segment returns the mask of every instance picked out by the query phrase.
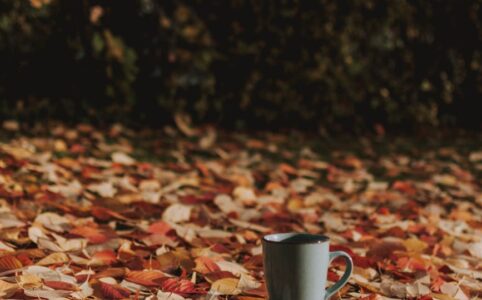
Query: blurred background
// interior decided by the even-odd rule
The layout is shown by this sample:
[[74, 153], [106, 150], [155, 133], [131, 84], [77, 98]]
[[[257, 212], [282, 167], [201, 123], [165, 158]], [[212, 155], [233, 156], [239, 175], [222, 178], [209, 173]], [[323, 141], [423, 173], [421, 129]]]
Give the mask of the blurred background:
[[0, 0], [0, 114], [2, 118], [33, 122], [46, 119], [99, 123], [119, 122], [145, 126], [157, 126], [172, 122], [177, 113], [189, 115], [194, 122], [215, 124], [229, 128], [293, 128], [329, 131], [398, 130], [413, 131], [423, 128], [459, 128], [476, 130], [481, 128], [482, 65], [482, 1], [447, 0], [389, 1], [354, 0], [350, 1], [249, 1], [237, 0], [187, 1], [165, 0], [96, 1], [90, 0]]

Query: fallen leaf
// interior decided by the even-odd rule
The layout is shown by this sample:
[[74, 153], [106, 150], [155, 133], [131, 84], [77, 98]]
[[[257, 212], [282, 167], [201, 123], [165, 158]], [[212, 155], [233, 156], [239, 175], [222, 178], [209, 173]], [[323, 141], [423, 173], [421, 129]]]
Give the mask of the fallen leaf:
[[212, 283], [210, 293], [211, 293], [215, 295], [237, 295], [241, 293], [242, 292], [238, 287], [239, 279], [235, 278], [223, 278]]
[[166, 292], [170, 292], [178, 294], [182, 296], [191, 294], [196, 292], [195, 287], [195, 286], [191, 281], [183, 279], [169, 278], [167, 278], [167, 279], [163, 281], [161, 287], [162, 291]]
[[162, 280], [160, 280], [167, 276], [162, 272], [154, 270], [145, 270], [141, 271], [133, 271], [127, 272], [126, 276], [126, 280], [145, 286], [150, 287], [154, 287], [161, 286]]
[[185, 300], [185, 298], [181, 296], [171, 292], [167, 292], [159, 291], [158, 292], [156, 296], [156, 299], [151, 299], [154, 300]]
[[42, 224], [45, 228], [61, 233], [67, 231], [70, 227], [70, 223], [68, 219], [55, 213], [50, 212], [46, 212], [41, 214], [37, 216], [34, 222]]
[[419, 253], [423, 253], [428, 247], [428, 245], [424, 242], [418, 239], [419, 238], [412, 237], [402, 242], [407, 250], [412, 252]]
[[42, 284], [42, 279], [38, 276], [34, 274], [27, 273], [23, 273], [25, 274], [16, 277], [16, 280], [20, 287], [24, 289], [35, 289], [41, 287], [43, 283]]
[[111, 157], [113, 162], [125, 165], [131, 165], [135, 164], [136, 161], [133, 158], [122, 152], [114, 152]]
[[85, 238], [91, 243], [98, 244], [106, 242], [109, 238], [107, 234], [101, 229], [97, 227], [81, 226], [83, 227], [77, 227], [71, 230], [70, 233], [76, 235], [81, 236]]
[[115, 252], [111, 250], [101, 250], [103, 251], [98, 251], [94, 253], [94, 254], [89, 261], [89, 265], [92, 266], [107, 266], [112, 264], [117, 260], [117, 256]]
[[122, 299], [127, 298], [131, 295], [131, 291], [116, 284], [109, 284], [101, 281], [100, 283], [100, 287], [103, 295], [108, 299]]
[[3, 280], [0, 280], [0, 297], [3, 299], [9, 298], [16, 293], [19, 289], [19, 287], [17, 283], [13, 283], [7, 282]]
[[191, 217], [192, 207], [192, 206], [185, 205], [177, 203], [171, 205], [166, 209], [162, 215], [162, 219], [167, 222], [177, 223], [181, 223], [187, 221], [189, 221]]
[[482, 242], [478, 242], [476, 243], [472, 243], [468, 246], [468, 250], [472, 256], [482, 259]]
[[13, 270], [21, 268], [23, 266], [22, 264], [15, 256], [11, 255], [7, 255], [0, 257], [0, 272], [5, 271]]
[[42, 259], [36, 263], [37, 265], [42, 266], [48, 266], [54, 264], [61, 264], [65, 263], [69, 261], [69, 257], [64, 253], [58, 252], [57, 253], [53, 253]]
[[111, 198], [115, 196], [117, 192], [117, 190], [114, 186], [112, 182], [108, 181], [109, 182], [104, 182], [96, 184], [90, 184], [87, 189], [98, 194], [102, 197], [107, 198]]

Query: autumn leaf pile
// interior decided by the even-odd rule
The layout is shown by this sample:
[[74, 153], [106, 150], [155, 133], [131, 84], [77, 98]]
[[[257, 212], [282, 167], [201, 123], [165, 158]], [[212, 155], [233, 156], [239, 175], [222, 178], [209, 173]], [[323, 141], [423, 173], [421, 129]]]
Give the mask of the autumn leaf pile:
[[[266, 298], [263, 275], [260, 239], [266, 233], [296, 231], [327, 234], [331, 239], [331, 249], [348, 251], [354, 259], [354, 273], [349, 282], [335, 297], [371, 299], [476, 299], [482, 297], [482, 194], [480, 188], [480, 177], [482, 170], [482, 149], [449, 146], [421, 149], [414, 142], [408, 152], [391, 143], [382, 150], [368, 140], [352, 140], [359, 150], [318, 143], [317, 138], [296, 134], [261, 134], [219, 133], [212, 129], [166, 128], [161, 132], [134, 131], [116, 125], [107, 130], [99, 130], [87, 125], [72, 127], [57, 125], [47, 129], [20, 130], [15, 124], [6, 123], [1, 135], [0, 154], [0, 299], [228, 299], [251, 300]], [[335, 261], [330, 268], [328, 278], [331, 283], [338, 280], [344, 269], [343, 263]]]

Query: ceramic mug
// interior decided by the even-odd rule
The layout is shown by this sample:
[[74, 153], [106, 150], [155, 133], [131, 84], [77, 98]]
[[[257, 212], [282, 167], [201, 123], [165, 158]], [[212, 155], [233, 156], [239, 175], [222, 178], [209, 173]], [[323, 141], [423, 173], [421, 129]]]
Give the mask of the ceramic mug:
[[[352, 272], [353, 265], [351, 257], [346, 253], [342, 251], [329, 252], [329, 238], [322, 235], [315, 235], [303, 233], [279, 233], [264, 236], [263, 241], [263, 254], [265, 277], [266, 285], [270, 300], [314, 300], [327, 299], [335, 293], [346, 284]], [[327, 273], [329, 264], [337, 257], [343, 257], [346, 263], [346, 269], [344, 274], [339, 281], [332, 286], [325, 290], [327, 279]]]

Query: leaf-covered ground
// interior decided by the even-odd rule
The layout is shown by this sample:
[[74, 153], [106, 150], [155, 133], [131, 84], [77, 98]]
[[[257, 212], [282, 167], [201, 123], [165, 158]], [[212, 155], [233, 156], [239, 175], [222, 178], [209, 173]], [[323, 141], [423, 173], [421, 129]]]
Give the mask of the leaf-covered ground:
[[[1, 134], [0, 155], [0, 298], [23, 299], [264, 299], [266, 295], [263, 283], [261, 237], [270, 232], [300, 231], [325, 234], [331, 237], [331, 248], [345, 250], [351, 254], [356, 265], [353, 276], [336, 297], [372, 299], [405, 298], [432, 299], [478, 299], [482, 296], [482, 196], [480, 183], [482, 171], [482, 149], [479, 138], [447, 139], [437, 142], [401, 139], [356, 139], [325, 143], [314, 135], [262, 133], [257, 134], [217, 133], [212, 129], [197, 130], [180, 125], [180, 129], [168, 128], [158, 132], [133, 131], [117, 126], [101, 131], [85, 124], [70, 128], [59, 125], [46, 129], [41, 126], [20, 130], [16, 122], [6, 122]], [[344, 267], [340, 261], [330, 267], [328, 279], [332, 282], [338, 279]]]

